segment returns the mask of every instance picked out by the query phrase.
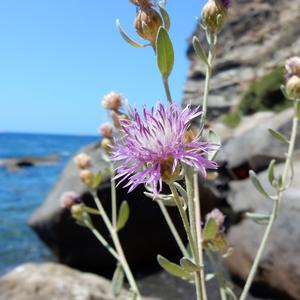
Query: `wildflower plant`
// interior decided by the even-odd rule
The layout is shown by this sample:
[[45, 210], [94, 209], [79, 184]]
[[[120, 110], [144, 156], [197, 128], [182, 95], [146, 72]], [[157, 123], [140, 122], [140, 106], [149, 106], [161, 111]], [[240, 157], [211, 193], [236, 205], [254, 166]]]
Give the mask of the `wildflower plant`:
[[[189, 104], [183, 109], [173, 102], [168, 79], [172, 71], [174, 62], [174, 50], [169, 33], [171, 22], [165, 6], [165, 1], [158, 3], [148, 0], [129, 0], [138, 8], [134, 24], [137, 33], [145, 43], [136, 42], [127, 35], [117, 19], [117, 26], [124, 40], [134, 47], [143, 48], [148, 46], [153, 48], [159, 71], [162, 77], [168, 103], [157, 102], [156, 106], [149, 108], [145, 107], [141, 113], [127, 105], [127, 112], [120, 111], [123, 100], [120, 94], [113, 92], [104, 97], [102, 104], [109, 112], [114, 126], [105, 123], [99, 128], [103, 138], [101, 144], [104, 159], [109, 162], [111, 169], [112, 210], [110, 220], [97, 194], [97, 187], [101, 181], [100, 174], [95, 175], [88, 169], [92, 163], [88, 156], [81, 154], [74, 159], [80, 170], [80, 178], [91, 190], [94, 197], [97, 209], [88, 207], [78, 200], [78, 196], [70, 192], [63, 195], [62, 202], [66, 208], [70, 208], [73, 216], [80, 224], [88, 227], [102, 244], [116, 258], [117, 267], [113, 280], [115, 296], [120, 291], [125, 274], [132, 292], [132, 299], [141, 299], [141, 295], [126, 259], [117, 232], [124, 227], [129, 216], [129, 207], [126, 201], [122, 203], [117, 217], [116, 194], [116, 182], [131, 191], [139, 185], [145, 185], [145, 195], [157, 203], [182, 254], [180, 262], [172, 262], [159, 254], [157, 258], [161, 267], [171, 274], [195, 284], [197, 300], [205, 300], [209, 299], [206, 289], [206, 281], [216, 279], [219, 285], [221, 300], [238, 299], [223, 269], [223, 262], [233, 251], [226, 239], [224, 222], [226, 218], [220, 210], [215, 209], [201, 220], [201, 206], [199, 190], [199, 175], [204, 179], [217, 177], [217, 164], [214, 159], [221, 146], [220, 139], [214, 131], [207, 127], [206, 120], [211, 76], [216, 56], [217, 38], [226, 20], [230, 4], [230, 0], [208, 0], [201, 13], [202, 19], [199, 23], [200, 28], [204, 31], [208, 47], [204, 47], [196, 36], [192, 40], [195, 52], [206, 66], [206, 75], [203, 102], [201, 107], [192, 108]], [[274, 189], [274, 194], [267, 193], [253, 170], [249, 174], [256, 190], [274, 202], [273, 211], [267, 214], [248, 213], [247, 217], [260, 224], [266, 225], [265, 232], [247, 280], [239, 300], [245, 300], [252, 284], [262, 255], [274, 224], [278, 215], [283, 193], [289, 187], [293, 178], [292, 165], [298, 122], [300, 118], [300, 58], [295, 57], [288, 60], [286, 64], [287, 82], [282, 88], [284, 95], [294, 103], [294, 114], [291, 135], [287, 137], [272, 129], [268, 129], [274, 137], [287, 144], [288, 150], [283, 171], [280, 175], [275, 173], [276, 161], [272, 160], [269, 166], [269, 180]], [[167, 210], [168, 206], [176, 207], [181, 217], [188, 243], [184, 243], [175, 226]], [[102, 218], [113, 240], [113, 245], [110, 245], [93, 225], [90, 217], [91, 213]], [[207, 274], [204, 262], [204, 252], [208, 258], [213, 268], [213, 272]], [[198, 121], [199, 127], [191, 126], [194, 121]]]

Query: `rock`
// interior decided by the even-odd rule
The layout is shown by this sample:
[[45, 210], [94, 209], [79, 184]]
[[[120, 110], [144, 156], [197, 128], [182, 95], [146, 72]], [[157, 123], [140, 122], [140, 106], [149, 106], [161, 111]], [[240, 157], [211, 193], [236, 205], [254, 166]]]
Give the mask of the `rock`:
[[[68, 212], [60, 207], [59, 198], [64, 191], [73, 190], [81, 195], [82, 200], [90, 206], [94, 206], [94, 202], [87, 188], [79, 181], [77, 168], [71, 159], [61, 176], [43, 204], [36, 210], [29, 221], [30, 225], [38, 235], [49, 247], [55, 254], [61, 262], [77, 269], [106, 275], [110, 276], [115, 268], [115, 261], [107, 251], [95, 238], [88, 229], [78, 226]], [[130, 218], [126, 226], [120, 233], [120, 238], [130, 265], [137, 274], [144, 274], [158, 268], [156, 257], [158, 253], [171, 258], [178, 258], [180, 253], [157, 204], [143, 195], [144, 187], [141, 187], [128, 194], [126, 189], [118, 186], [117, 191], [118, 206], [124, 199], [128, 201], [131, 213]], [[99, 170], [104, 171], [107, 167], [106, 163], [102, 160], [100, 151], [96, 144], [84, 148], [80, 151], [92, 156], [95, 173]], [[97, 190], [106, 210], [110, 213], [110, 182], [104, 174], [104, 181]], [[184, 235], [182, 223], [176, 208], [170, 208], [170, 213], [180, 233]], [[215, 196], [206, 193], [207, 199], [203, 210], [206, 214], [214, 205]], [[98, 216], [93, 222], [109, 241], [110, 239], [102, 222]]]
[[45, 263], [43, 264], [25, 264], [18, 267], [0, 279], [0, 300], [62, 300], [101, 300], [126, 299], [128, 294], [124, 289], [118, 298], [113, 297], [111, 293], [111, 283], [107, 280], [94, 274], [82, 273], [62, 265], [51, 263]]
[[[218, 154], [217, 159], [219, 163], [226, 163], [228, 169], [233, 169], [243, 165], [248, 164], [252, 169], [257, 170], [266, 169], [271, 158], [275, 158], [280, 160], [284, 159], [284, 156], [287, 149], [287, 145], [273, 137], [268, 131], [269, 128], [274, 129], [289, 137], [293, 113], [293, 109], [289, 109], [277, 114], [266, 112], [260, 112], [251, 116], [245, 117], [241, 123], [236, 129], [232, 129], [230, 133], [227, 133], [227, 139], [223, 143], [222, 149]], [[297, 150], [300, 146], [300, 132], [298, 131], [296, 146]], [[221, 126], [216, 126], [216, 130], [222, 137], [222, 130]], [[298, 127], [300, 130], [300, 123]]]
[[35, 166], [46, 165], [50, 165], [58, 163], [60, 156], [56, 154], [52, 154], [54, 155], [50, 155], [43, 157], [33, 157], [35, 156], [29, 157], [22, 157], [6, 159], [0, 159], [0, 166], [4, 167], [10, 170], [15, 169]]
[[[299, 299], [300, 289], [300, 260], [298, 259], [300, 250], [300, 203], [299, 199], [300, 191], [300, 153], [297, 154], [294, 166], [295, 174], [292, 186], [284, 193], [278, 217], [275, 224], [262, 259], [256, 278], [256, 283], [262, 284], [266, 284], [272, 288], [284, 293], [279, 299]], [[233, 273], [244, 280], [247, 276], [260, 243], [265, 227], [257, 224], [250, 220], [245, 220], [230, 228], [228, 237], [231, 245], [235, 248], [234, 255], [227, 260], [227, 264]], [[230, 193], [228, 199], [234, 211], [237, 212], [254, 211], [260, 213], [269, 213], [272, 209], [272, 201], [266, 199], [258, 192], [254, 188], [250, 179], [242, 181], [233, 181], [230, 185]], [[267, 171], [258, 175], [264, 187], [270, 188], [267, 177]], [[277, 165], [276, 170], [282, 169], [283, 165]]]
[[[211, 90], [208, 105], [209, 105], [208, 114], [209, 118], [215, 118], [227, 112], [240, 101], [241, 96], [253, 81], [262, 76], [268, 73], [278, 66], [284, 64], [287, 57], [300, 54], [300, 28], [297, 23], [300, 17], [299, 4], [299, 0], [283, 1], [278, 0], [270, 1], [256, 0], [252, 1], [238, 0], [232, 0], [228, 18], [225, 25], [218, 38], [217, 57], [211, 84]], [[191, 103], [197, 106], [202, 102], [205, 74], [205, 64], [196, 56], [190, 43], [188, 50], [188, 54], [191, 61], [188, 77], [184, 90], [184, 104]], [[201, 40], [203, 45], [206, 45], [205, 36], [198, 25], [193, 35], [197, 35]]]
[[[124, 288], [118, 298], [113, 297], [111, 293], [111, 282], [104, 278], [90, 273], [84, 273], [59, 264], [51, 263], [45, 263], [41, 264], [25, 264], [18, 267], [7, 274], [0, 278], [0, 300], [77, 300], [111, 300], [115, 299], [124, 300], [128, 300], [128, 293]], [[143, 296], [143, 300], [190, 300], [196, 298], [194, 285], [177, 277], [172, 276], [161, 270], [160, 272], [138, 281], [138, 285]], [[210, 300], [219, 300], [219, 295], [218, 288], [215, 281], [210, 281], [207, 285], [207, 289]], [[248, 300], [259, 300], [261, 299], [249, 296]]]

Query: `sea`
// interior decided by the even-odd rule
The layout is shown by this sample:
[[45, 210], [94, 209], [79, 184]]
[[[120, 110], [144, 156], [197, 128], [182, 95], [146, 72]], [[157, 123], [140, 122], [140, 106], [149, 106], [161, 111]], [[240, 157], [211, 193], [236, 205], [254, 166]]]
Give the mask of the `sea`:
[[19, 265], [26, 262], [32, 262], [53, 261], [55, 259], [47, 248], [38, 238], [27, 224], [27, 221], [35, 209], [41, 204], [48, 194], [68, 161], [81, 147], [99, 140], [98, 136], [82, 136], [60, 135], [36, 134], [0, 133], [0, 160], [5, 159], [24, 157], [43, 157], [52, 156], [58, 158], [57, 162], [51, 164], [19, 168], [10, 168], [0, 167], [0, 276]]

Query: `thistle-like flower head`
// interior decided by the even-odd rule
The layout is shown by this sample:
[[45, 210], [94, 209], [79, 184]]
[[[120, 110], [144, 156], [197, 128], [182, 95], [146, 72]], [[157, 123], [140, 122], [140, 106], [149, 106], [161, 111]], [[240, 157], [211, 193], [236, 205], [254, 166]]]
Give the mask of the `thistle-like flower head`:
[[191, 120], [202, 114], [197, 109], [193, 110], [188, 106], [182, 110], [177, 104], [169, 104], [165, 107], [159, 102], [156, 107], [148, 111], [145, 106], [141, 116], [135, 109], [132, 120], [121, 120], [121, 125], [122, 137], [115, 141], [114, 149], [111, 158], [116, 163], [116, 180], [121, 178], [121, 182], [127, 179], [128, 183], [124, 186], [129, 186], [129, 192], [136, 188], [140, 184], [148, 184], [152, 189], [155, 196], [162, 190], [162, 181], [173, 180], [183, 164], [191, 166], [197, 170], [205, 177], [207, 168], [212, 169], [216, 169], [218, 164], [207, 159], [207, 153], [211, 150], [215, 150], [219, 146], [205, 142], [201, 142], [199, 136], [195, 134], [191, 134], [189, 127]]

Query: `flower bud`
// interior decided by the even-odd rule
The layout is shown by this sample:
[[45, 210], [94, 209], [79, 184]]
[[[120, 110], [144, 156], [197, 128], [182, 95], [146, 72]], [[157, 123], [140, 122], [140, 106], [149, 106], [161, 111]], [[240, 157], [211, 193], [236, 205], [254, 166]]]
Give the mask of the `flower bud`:
[[287, 72], [287, 76], [290, 77], [294, 75], [299, 76], [300, 78], [300, 57], [290, 57], [286, 62], [286, 63], [285, 67]]
[[202, 19], [204, 22], [210, 33], [218, 33], [222, 28], [224, 24], [225, 18], [226, 20], [229, 4], [229, 0], [209, 0], [205, 5], [202, 10]]
[[292, 99], [300, 99], [300, 77], [294, 75], [290, 78], [288, 80], [286, 85], [286, 89], [288, 96]]
[[130, 2], [138, 6], [143, 7], [152, 7], [153, 5], [152, 1], [148, 0], [130, 0]]
[[71, 213], [73, 217], [74, 218], [78, 220], [81, 220], [83, 216], [84, 213], [84, 209], [83, 204], [76, 204], [71, 207]]
[[135, 27], [136, 31], [141, 38], [151, 41], [153, 44], [155, 43], [157, 34], [159, 29], [163, 24], [162, 18], [161, 17], [158, 12], [151, 8], [152, 7], [148, 8], [146, 7], [144, 8], [139, 10], [135, 19]]
[[222, 212], [219, 209], [215, 208], [217, 209], [213, 209], [210, 213], [206, 215], [206, 221], [208, 221], [210, 219], [214, 219], [215, 223], [216, 222], [220, 229], [222, 229], [224, 224], [225, 217]]
[[103, 138], [101, 142], [101, 147], [106, 153], [110, 153], [112, 150], [112, 148], [113, 144], [111, 139], [107, 138]]
[[77, 168], [84, 169], [91, 166], [91, 162], [92, 160], [90, 156], [84, 153], [81, 153], [79, 154], [74, 157], [74, 160], [75, 164], [79, 167]]
[[80, 176], [80, 180], [84, 183], [89, 186], [92, 186], [94, 180], [94, 176], [92, 172], [89, 170], [81, 170], [79, 176]]
[[112, 138], [113, 134], [113, 129], [112, 125], [108, 123], [105, 123], [101, 125], [99, 129], [100, 134], [104, 137], [108, 138]]
[[118, 111], [122, 104], [122, 96], [119, 94], [115, 92], [112, 92], [106, 95], [105, 95], [102, 101], [102, 106], [106, 109], [111, 110], [113, 110]]
[[79, 199], [79, 195], [72, 191], [68, 191], [63, 193], [60, 199], [60, 203], [61, 207], [70, 209], [74, 204], [78, 203]]

